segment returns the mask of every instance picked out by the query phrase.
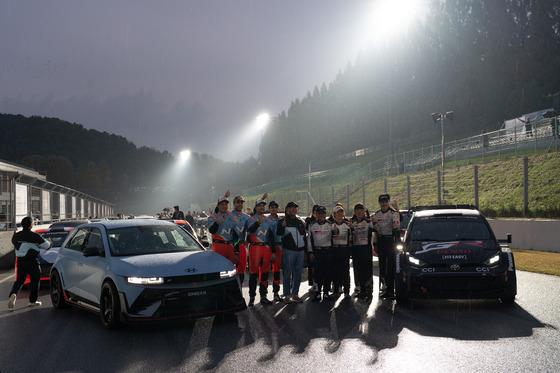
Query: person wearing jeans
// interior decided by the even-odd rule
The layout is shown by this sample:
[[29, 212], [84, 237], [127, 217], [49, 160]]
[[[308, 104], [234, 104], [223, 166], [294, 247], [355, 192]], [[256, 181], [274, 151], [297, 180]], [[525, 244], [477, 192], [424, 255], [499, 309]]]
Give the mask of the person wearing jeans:
[[298, 205], [294, 202], [290, 202], [286, 205], [285, 212], [285, 218], [278, 220], [276, 234], [281, 237], [282, 244], [283, 294], [286, 301], [295, 302], [299, 303], [303, 301], [299, 296], [299, 290], [303, 265], [304, 254], [306, 246], [306, 230], [304, 221], [297, 216]]

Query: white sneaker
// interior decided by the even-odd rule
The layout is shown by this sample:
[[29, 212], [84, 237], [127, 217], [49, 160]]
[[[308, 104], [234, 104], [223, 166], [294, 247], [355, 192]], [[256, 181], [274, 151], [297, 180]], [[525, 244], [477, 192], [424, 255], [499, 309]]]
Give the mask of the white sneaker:
[[30, 302], [28, 305], [28, 307], [37, 307], [42, 305], [42, 302], [41, 301], [38, 301], [34, 302]]
[[9, 299], [8, 306], [9, 311], [13, 311], [14, 309], [15, 304], [17, 299], [17, 295], [16, 294], [12, 294]]

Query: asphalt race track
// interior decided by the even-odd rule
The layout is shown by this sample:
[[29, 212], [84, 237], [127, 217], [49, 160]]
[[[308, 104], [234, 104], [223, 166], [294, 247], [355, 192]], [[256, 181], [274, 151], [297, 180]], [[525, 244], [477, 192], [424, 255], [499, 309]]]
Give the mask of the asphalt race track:
[[[14, 313], [7, 310], [8, 293], [14, 280], [13, 271], [1, 271], [0, 276], [0, 293], [4, 295], [0, 301], [0, 372], [188, 372], [205, 371], [228, 372], [461, 372], [559, 372], [560, 366], [560, 277], [518, 271], [518, 294], [515, 305], [507, 306], [492, 300], [456, 301], [415, 301], [408, 307], [398, 306], [391, 301], [365, 303], [354, 299], [315, 303], [310, 302], [306, 281], [299, 292], [305, 300], [302, 304], [275, 304], [267, 307], [257, 304], [227, 321], [211, 318], [154, 325], [126, 325], [115, 331], [104, 330], [97, 314], [75, 309], [57, 310], [52, 308], [47, 285], [40, 290], [43, 307], [27, 309], [28, 290], [21, 291]], [[249, 299], [246, 287], [243, 294]]]

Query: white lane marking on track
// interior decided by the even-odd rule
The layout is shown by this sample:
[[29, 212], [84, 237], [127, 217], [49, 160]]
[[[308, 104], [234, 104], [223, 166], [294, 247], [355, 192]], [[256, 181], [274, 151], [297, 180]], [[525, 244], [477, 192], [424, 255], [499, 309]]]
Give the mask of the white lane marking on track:
[[11, 274], [11, 275], [5, 278], [0, 280], [0, 283], [2, 283], [12, 279], [15, 277], [15, 274]]

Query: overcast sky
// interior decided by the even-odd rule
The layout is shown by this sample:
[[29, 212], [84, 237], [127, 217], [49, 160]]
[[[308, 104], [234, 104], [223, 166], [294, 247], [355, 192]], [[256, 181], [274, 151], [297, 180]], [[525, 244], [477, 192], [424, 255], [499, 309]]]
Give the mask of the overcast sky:
[[50, 0], [0, 0], [0, 113], [55, 117], [93, 129], [122, 135], [137, 145], [168, 151], [176, 155], [185, 148], [229, 161], [240, 161], [257, 154], [261, 133], [254, 128], [256, 117], [264, 111], [275, 117], [291, 103], [324, 82], [328, 85], [347, 64], [354, 61], [360, 49], [365, 43], [372, 1], [342, 0], [305, 1], [301, 0], [153, 0], [106, 1]]

